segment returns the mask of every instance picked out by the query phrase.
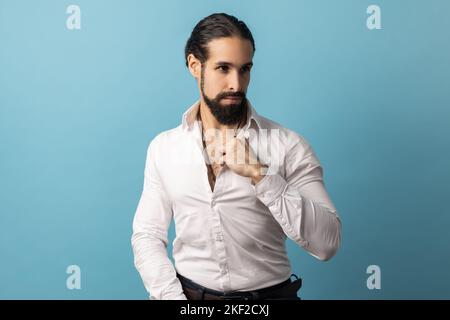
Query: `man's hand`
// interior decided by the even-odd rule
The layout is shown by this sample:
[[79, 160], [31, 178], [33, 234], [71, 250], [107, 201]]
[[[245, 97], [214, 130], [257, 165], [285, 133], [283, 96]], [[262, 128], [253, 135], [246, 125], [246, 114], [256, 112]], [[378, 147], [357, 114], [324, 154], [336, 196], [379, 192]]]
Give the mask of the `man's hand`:
[[247, 139], [235, 137], [228, 141], [219, 159], [220, 163], [227, 166], [229, 168], [234, 172], [242, 176], [251, 178], [252, 182], [254, 185], [260, 181], [264, 176], [265, 168], [268, 168], [261, 164], [251, 148]]

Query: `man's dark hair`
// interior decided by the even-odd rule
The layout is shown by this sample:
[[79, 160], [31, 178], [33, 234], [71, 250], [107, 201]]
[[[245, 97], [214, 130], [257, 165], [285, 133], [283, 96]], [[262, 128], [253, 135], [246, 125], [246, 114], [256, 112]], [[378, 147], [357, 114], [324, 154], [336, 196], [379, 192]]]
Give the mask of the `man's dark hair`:
[[255, 50], [255, 45], [253, 37], [250, 31], [244, 22], [231, 15], [223, 13], [215, 13], [204, 18], [195, 26], [185, 46], [185, 58], [186, 66], [188, 66], [187, 58], [189, 54], [193, 54], [203, 64], [208, 58], [207, 44], [211, 41], [215, 39], [234, 36], [238, 36], [251, 42], [253, 49], [253, 53]]

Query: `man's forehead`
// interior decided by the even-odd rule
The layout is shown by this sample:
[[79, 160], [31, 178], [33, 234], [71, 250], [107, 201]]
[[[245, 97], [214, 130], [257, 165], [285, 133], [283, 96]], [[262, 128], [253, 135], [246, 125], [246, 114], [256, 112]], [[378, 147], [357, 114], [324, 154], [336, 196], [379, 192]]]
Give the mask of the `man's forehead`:
[[209, 62], [215, 63], [220, 62], [226, 62], [232, 64], [246, 64], [252, 62], [253, 52], [253, 48], [251, 43], [249, 40], [236, 37], [226, 37], [212, 40], [208, 44], [208, 58]]

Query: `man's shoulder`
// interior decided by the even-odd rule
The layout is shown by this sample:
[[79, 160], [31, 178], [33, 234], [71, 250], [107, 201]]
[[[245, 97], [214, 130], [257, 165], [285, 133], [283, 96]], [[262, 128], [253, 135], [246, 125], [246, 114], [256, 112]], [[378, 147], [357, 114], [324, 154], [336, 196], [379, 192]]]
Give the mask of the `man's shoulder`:
[[156, 144], [163, 144], [169, 141], [169, 142], [173, 140], [179, 140], [182, 136], [182, 127], [181, 125], [177, 126], [177, 127], [166, 130], [163, 131], [157, 134], [151, 141], [151, 143]]
[[148, 147], [148, 151], [151, 151], [155, 153], [160, 153], [164, 151], [169, 146], [175, 146], [176, 143], [179, 146], [183, 139], [184, 135], [182, 134], [182, 130], [183, 130], [181, 125], [177, 126], [177, 127], [163, 131], [157, 134], [150, 142]]
[[262, 116], [258, 114], [258, 122], [261, 129], [269, 130], [269, 135], [274, 129], [279, 136], [281, 142], [284, 146], [287, 152], [295, 147], [299, 147], [305, 149], [309, 149], [310, 145], [304, 136], [292, 129], [286, 127], [272, 120]]

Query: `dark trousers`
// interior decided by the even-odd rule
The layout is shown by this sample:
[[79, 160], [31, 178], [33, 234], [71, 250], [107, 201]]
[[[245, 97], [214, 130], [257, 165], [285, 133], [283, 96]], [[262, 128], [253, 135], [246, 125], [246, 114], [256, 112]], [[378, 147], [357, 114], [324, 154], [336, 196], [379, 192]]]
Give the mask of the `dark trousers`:
[[[302, 284], [302, 279], [293, 274], [290, 278], [276, 285], [252, 291], [237, 291], [225, 293], [204, 287], [179, 274], [176, 274], [182, 285], [184, 293], [188, 300], [301, 300], [297, 295], [297, 292], [300, 288]], [[294, 281], [290, 280], [293, 275], [296, 279]]]

